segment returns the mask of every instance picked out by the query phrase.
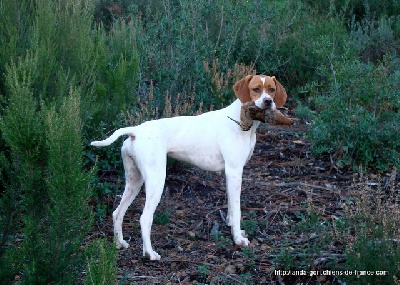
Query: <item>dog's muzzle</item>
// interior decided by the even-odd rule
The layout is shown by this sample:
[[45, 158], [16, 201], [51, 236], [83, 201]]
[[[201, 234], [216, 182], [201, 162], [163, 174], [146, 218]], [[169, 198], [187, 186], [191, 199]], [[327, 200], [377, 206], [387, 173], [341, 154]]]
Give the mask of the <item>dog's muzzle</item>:
[[264, 110], [275, 110], [276, 108], [275, 104], [272, 98], [268, 96], [269, 97], [263, 97], [259, 99], [255, 102], [257, 107]]
[[264, 98], [263, 105], [264, 107], [265, 105], [265, 109], [271, 109], [273, 104], [273, 102], [272, 98]]

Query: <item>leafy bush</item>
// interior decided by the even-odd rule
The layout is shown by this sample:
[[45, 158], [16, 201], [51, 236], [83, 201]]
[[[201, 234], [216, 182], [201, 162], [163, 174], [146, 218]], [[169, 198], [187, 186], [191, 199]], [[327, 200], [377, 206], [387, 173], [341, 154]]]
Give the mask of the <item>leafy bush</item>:
[[395, 0], [322, 0], [318, 1], [308, 0], [304, 0], [309, 4], [317, 9], [321, 13], [328, 13], [332, 14], [337, 13], [343, 14], [348, 20], [355, 16], [359, 20], [363, 18], [372, 14], [378, 17], [382, 15], [389, 15], [387, 16], [398, 15], [400, 12], [400, 3]]
[[352, 20], [350, 26], [350, 39], [349, 46], [355, 50], [364, 62], [373, 62], [375, 63], [383, 59], [384, 55], [394, 54], [400, 51], [399, 45], [400, 43], [400, 17], [396, 16], [388, 17], [384, 15], [379, 18], [367, 17], [359, 21]]
[[[176, 95], [180, 93], [180, 100], [184, 102], [194, 93], [196, 104], [202, 103], [207, 107], [219, 104], [210, 95], [210, 78], [205, 72], [203, 63], [210, 64], [218, 58], [221, 70], [225, 71], [229, 68], [233, 69], [234, 64], [238, 61], [243, 61], [243, 55], [260, 54], [263, 47], [258, 43], [261, 30], [250, 31], [251, 26], [261, 26], [256, 21], [261, 20], [256, 17], [250, 19], [245, 16], [249, 10], [258, 8], [241, 2], [223, 1], [164, 1], [161, 6], [158, 2], [150, 1], [146, 4], [142, 3], [139, 7], [132, 6], [133, 16], [137, 21], [137, 42], [140, 56], [139, 73], [143, 80], [139, 90], [145, 99], [148, 95], [151, 82], [155, 98], [161, 113], [164, 108], [163, 101], [164, 96], [172, 96], [172, 106], [182, 103], [176, 101]], [[234, 93], [229, 92], [230, 99]], [[263, 5], [261, 1], [256, 6]]]
[[313, 141], [313, 150], [317, 153], [334, 153], [333, 157], [338, 166], [359, 165], [366, 167], [383, 170], [387, 169], [393, 166], [399, 166], [400, 142], [397, 137], [400, 130], [399, 116], [400, 100], [398, 89], [399, 75], [398, 68], [400, 61], [396, 58], [387, 58], [377, 66], [370, 63], [366, 64], [359, 61], [334, 63], [330, 79], [329, 92], [324, 95], [320, 94], [315, 100], [318, 113], [315, 119], [315, 123], [312, 127], [310, 134]]
[[[168, 1], [161, 3], [154, 1], [137, 1], [135, 5], [127, 6], [125, 1], [120, 6], [125, 19], [130, 19], [136, 33], [139, 62], [139, 84], [137, 92], [141, 99], [147, 100], [150, 92], [154, 93], [153, 109], [158, 109], [158, 116], [165, 110], [164, 97], [171, 97], [172, 107], [188, 102], [195, 95], [192, 113], [202, 104], [206, 109], [217, 106], [225, 105], [233, 100], [232, 86], [243, 66], [249, 67], [247, 74], [256, 69], [259, 73], [275, 75], [290, 89], [299, 84], [306, 84], [316, 73], [315, 66], [328, 60], [319, 53], [314, 51], [315, 45], [323, 46], [317, 37], [325, 36], [340, 44], [346, 36], [345, 25], [337, 19], [317, 15], [306, 5], [299, 1], [255, 1], [247, 2], [222, 0], [214, 1]], [[225, 78], [224, 84], [218, 86], [214, 85], [220, 78]], [[130, 113], [135, 114], [139, 109], [133, 105]], [[275, 11], [261, 16], [258, 11]], [[305, 42], [304, 38], [317, 40]]]
[[337, 42], [325, 36], [319, 37], [319, 41], [315, 42], [314, 51], [324, 59], [315, 68], [317, 76], [310, 82], [297, 89], [299, 107], [296, 113], [314, 121], [310, 131], [310, 136], [314, 143], [313, 150], [318, 154], [329, 153], [337, 166], [356, 166], [362, 165], [368, 168], [383, 170], [399, 164], [399, 146], [398, 141], [395, 137], [399, 129], [398, 118], [398, 71], [399, 61], [396, 55], [400, 38], [398, 17], [389, 17], [382, 15], [377, 19], [370, 14], [363, 19], [357, 21], [353, 18], [350, 22], [348, 37], [343, 37]]

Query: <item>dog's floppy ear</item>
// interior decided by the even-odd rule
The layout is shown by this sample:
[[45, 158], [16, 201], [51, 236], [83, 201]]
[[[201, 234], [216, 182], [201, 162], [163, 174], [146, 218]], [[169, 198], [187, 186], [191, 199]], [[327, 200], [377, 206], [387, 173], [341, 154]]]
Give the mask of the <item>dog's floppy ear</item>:
[[248, 88], [248, 85], [253, 76], [251, 75], [247, 75], [247, 76], [240, 80], [236, 82], [234, 86], [233, 87], [235, 94], [243, 104], [244, 103], [251, 101], [250, 92]]
[[276, 92], [274, 100], [275, 100], [276, 107], [283, 107], [283, 106], [285, 103], [287, 98], [287, 94], [285, 89], [273, 75], [272, 77], [276, 86]]

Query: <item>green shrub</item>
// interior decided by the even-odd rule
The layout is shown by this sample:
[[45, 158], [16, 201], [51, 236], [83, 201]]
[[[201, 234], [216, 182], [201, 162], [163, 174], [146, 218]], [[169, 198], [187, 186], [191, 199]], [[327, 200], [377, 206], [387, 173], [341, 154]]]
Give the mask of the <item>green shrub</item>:
[[87, 257], [87, 267], [86, 272], [85, 285], [105, 285], [114, 284], [116, 279], [117, 267], [117, 250], [114, 243], [110, 244], [105, 240], [98, 240], [93, 243], [89, 248], [86, 253]]
[[24, 255], [22, 268], [14, 268], [24, 271], [24, 283], [29, 284], [53, 282], [59, 284], [71, 283], [79, 275], [82, 264], [82, 255], [78, 250], [91, 226], [91, 211], [88, 205], [91, 192], [88, 186], [91, 173], [83, 173], [82, 168], [83, 148], [81, 140], [81, 121], [80, 117], [79, 92], [71, 89], [70, 96], [61, 102], [59, 107], [48, 107], [44, 104], [39, 105], [31, 90], [33, 85], [33, 76], [36, 70], [38, 58], [37, 54], [29, 54], [26, 58], [20, 59], [17, 65], [13, 63], [7, 70], [7, 88], [9, 96], [8, 105], [1, 120], [1, 130], [4, 139], [11, 152], [11, 165], [13, 169], [7, 173], [16, 175], [7, 178], [16, 182], [5, 185], [7, 192], [20, 188], [16, 191], [20, 198], [19, 207], [22, 217], [24, 238], [21, 250], [13, 248]]
[[[93, 91], [104, 71], [102, 63], [108, 64], [107, 59], [113, 56], [119, 58], [120, 65], [130, 65], [123, 58], [134, 58], [124, 54], [108, 54], [104, 38], [109, 37], [98, 29], [93, 30], [90, 1], [36, 1], [33, 6], [32, 1], [20, 1], [19, 5], [14, 5], [14, 1], [5, 0], [0, 6], [2, 29], [0, 40], [6, 48], [0, 51], [1, 72], [0, 79], [1, 105], [0, 110], [1, 178], [0, 205], [8, 204], [0, 209], [0, 259], [2, 264], [8, 264], [0, 269], [2, 280], [9, 280], [19, 272], [23, 273], [22, 282], [26, 284], [46, 283], [70, 284], [77, 280], [84, 265], [84, 257], [80, 248], [93, 223], [89, 200], [92, 193], [89, 183], [94, 173], [83, 171], [83, 146], [82, 142], [83, 122], [87, 122], [100, 108], [91, 108], [99, 95]], [[21, 245], [13, 246], [14, 237], [24, 237]], [[114, 112], [122, 102], [118, 97], [113, 104]], [[118, 69], [118, 76], [127, 74], [121, 71], [129, 68]], [[99, 61], [102, 54], [105, 61]], [[101, 108], [107, 108], [106, 101]], [[129, 82], [135, 81], [135, 75]], [[13, 18], [7, 15], [18, 15]], [[9, 273], [4, 275], [6, 268]]]
[[[132, 6], [133, 16], [137, 21], [137, 41], [140, 57], [139, 72], [146, 80], [140, 87], [141, 95], [146, 99], [150, 90], [150, 81], [153, 85], [154, 98], [160, 112], [164, 109], [164, 97], [168, 95], [172, 96], [172, 106], [188, 101], [193, 92], [196, 104], [203, 102], [207, 108], [218, 103], [210, 95], [210, 79], [204, 71], [204, 62], [209, 65], [218, 58], [223, 71], [233, 67], [236, 61], [242, 61], [243, 54], [255, 53], [261, 45], [253, 46], [260, 31], [250, 32], [250, 26], [261, 19], [255, 17], [250, 19], [245, 16], [246, 12], [250, 13], [249, 9], [257, 9], [251, 5], [243, 5], [245, 3], [220, 0], [212, 2], [206, 1], [164, 1], [161, 6], [159, 2], [151, 1], [136, 7]], [[176, 97], [179, 92], [181, 102], [176, 102]], [[230, 99], [234, 95], [230, 91]]]
[[397, 15], [400, 13], [400, 3], [395, 0], [323, 0], [317, 1], [309, 0], [303, 1], [316, 8], [319, 12], [325, 14], [329, 13], [330, 14], [339, 13], [344, 15], [348, 20], [355, 16], [359, 20], [363, 18], [372, 14], [379, 17], [382, 15], [390, 15], [388, 16]]
[[202, 279], [206, 279], [206, 278], [209, 273], [209, 269], [208, 269], [207, 265], [199, 265], [198, 267], [199, 277]]
[[[98, 29], [94, 35], [92, 43], [96, 62], [96, 75], [93, 89], [88, 91], [93, 92], [93, 97], [91, 101], [92, 114], [93, 116], [92, 121], [87, 121], [95, 128], [100, 129], [100, 125], [104, 123], [112, 125], [118, 115], [133, 106], [137, 103], [137, 94], [136, 94], [138, 74], [138, 57], [136, 45], [136, 31], [133, 23], [115, 22], [112, 33], [106, 33], [102, 29]], [[94, 130], [90, 130], [89, 134], [99, 134]]]
[[[2, 47], [0, 50], [0, 74], [2, 77], [5, 72], [5, 67], [13, 61], [17, 61], [17, 56], [21, 55], [20, 51], [25, 51], [29, 48], [28, 31], [29, 23], [28, 25], [30, 14], [30, 1], [5, 1], [7, 0], [1, 2], [0, 11], [0, 26], [2, 27], [2, 31], [0, 35], [0, 46]], [[4, 95], [5, 89], [4, 91], [5, 84], [4, 80], [0, 80], [0, 95]]]
[[[8, 266], [1, 266], [0, 275], [2, 280], [11, 280], [19, 272], [23, 272], [23, 283], [73, 283], [85, 263], [78, 249], [91, 226], [92, 219], [88, 200], [92, 193], [88, 187], [92, 174], [84, 172], [82, 166], [83, 149], [80, 136], [92, 137], [105, 130], [101, 126], [112, 124], [121, 111], [136, 103], [137, 57], [135, 41], [136, 35], [131, 23], [114, 23], [112, 32], [106, 33], [101, 26], [93, 26], [92, 0], [71, 1], [16, 1], [6, 0], [0, 4], [1, 45], [0, 56], [0, 147], [0, 176], [0, 262]], [[22, 234], [25, 238], [22, 245], [14, 248], [13, 241]]]
[[[147, 100], [150, 92], [154, 92], [153, 109], [159, 112], [155, 115], [160, 116], [165, 108], [164, 97], [171, 97], [172, 107], [189, 102], [194, 95], [193, 114], [200, 104], [207, 108], [224, 106], [233, 100], [232, 86], [244, 70], [240, 66], [248, 66], [247, 73], [256, 70], [260, 73], [276, 75], [289, 90], [297, 85], [311, 81], [313, 76], [317, 75], [315, 69], [322, 61], [327, 62], [326, 57], [315, 49], [316, 44], [322, 50], [323, 46], [318, 36], [327, 37], [339, 47], [346, 36], [345, 24], [337, 19], [317, 15], [306, 5], [299, 1], [252, 1], [248, 2], [223, 0], [213, 1], [175, 1], [169, 0], [162, 3], [151, 1], [139, 1], [129, 7], [122, 5], [123, 10], [132, 20], [136, 34], [138, 52], [140, 56], [139, 65], [139, 75], [141, 79], [137, 91], [141, 99]], [[131, 114], [138, 112], [138, 108], [132, 106]], [[221, 78], [225, 80], [222, 85], [215, 85]], [[261, 15], [258, 11], [275, 11]], [[315, 40], [309, 41], [304, 38]]]
[[[2, 198], [2, 202], [7, 201], [7, 195], [15, 191], [19, 199], [23, 199], [17, 205], [15, 200], [13, 206], [14, 207], [18, 206], [18, 211], [22, 212], [28, 210], [29, 214], [24, 223], [25, 225], [31, 216], [35, 216], [40, 219], [43, 215], [45, 205], [48, 201], [45, 194], [44, 179], [45, 174], [42, 165], [42, 159], [45, 153], [44, 137], [44, 127], [40, 116], [37, 115], [37, 104], [30, 89], [32, 84], [32, 78], [37, 59], [36, 55], [30, 55], [24, 60], [21, 59], [17, 64], [12, 64], [7, 71], [7, 83], [10, 95], [8, 108], [1, 120], [1, 132], [8, 148], [9, 152], [3, 153], [3, 159], [6, 157], [12, 161], [5, 163], [9, 166], [5, 174], [8, 175], [6, 179], [13, 182], [3, 185], [6, 194]], [[17, 233], [15, 227], [13, 232], [2, 232], [9, 241], [13, 241], [12, 236]], [[2, 220], [3, 225], [7, 225], [6, 220]], [[21, 268], [13, 268], [14, 273]], [[13, 222], [20, 223], [14, 219]], [[24, 195], [28, 192], [28, 197]], [[7, 262], [12, 262], [12, 260], [7, 260]], [[10, 248], [2, 247], [10, 250]]]
[[329, 90], [325, 95], [321, 94], [315, 99], [317, 111], [315, 122], [311, 129], [310, 134], [313, 141], [313, 150], [317, 153], [331, 153], [335, 162], [338, 166], [361, 165], [365, 167], [384, 170], [394, 166], [399, 166], [400, 142], [397, 137], [400, 130], [399, 118], [400, 99], [398, 89], [398, 85], [400, 73], [398, 72], [399, 60], [393, 57], [388, 57], [377, 66], [370, 63], [366, 64], [359, 61], [341, 62], [332, 66]]
[[394, 54], [400, 51], [399, 45], [400, 43], [400, 17], [396, 16], [388, 17], [384, 15], [378, 18], [367, 17], [359, 21], [352, 20], [350, 26], [350, 38], [349, 45], [360, 57], [365, 62], [372, 62], [376, 63], [383, 59], [384, 55]]
[[248, 219], [242, 220], [241, 222], [241, 226], [247, 235], [252, 236], [250, 237], [254, 236], [257, 229], [259, 225], [258, 224], [256, 220], [255, 222], [256, 215], [255, 211], [251, 211], [250, 210]]
[[171, 214], [167, 211], [163, 211], [161, 212], [156, 212], [154, 218], [154, 223], [160, 225], [165, 225], [169, 223]]
[[[116, 22], [113, 26], [113, 32], [107, 33], [99, 26], [93, 26], [93, 4], [91, 0], [67, 1], [49, 1], [37, 0], [33, 6], [32, 1], [26, 0], [18, 2], [5, 0], [0, 7], [0, 25], [2, 29], [0, 36], [0, 42], [3, 47], [0, 52], [0, 74], [4, 74], [6, 66], [17, 61], [18, 57], [24, 57], [29, 50], [33, 50], [38, 58], [32, 79], [34, 87], [33, 91], [36, 99], [40, 98], [46, 102], [62, 98], [68, 95], [70, 85], [79, 86], [81, 93], [82, 117], [85, 123], [84, 131], [89, 137], [97, 134], [98, 127], [102, 121], [110, 124], [121, 111], [136, 103], [136, 92], [138, 61], [135, 39], [136, 33], [133, 27], [133, 23]], [[8, 95], [4, 88], [5, 82], [1, 78], [0, 83], [0, 92], [6, 99]]]

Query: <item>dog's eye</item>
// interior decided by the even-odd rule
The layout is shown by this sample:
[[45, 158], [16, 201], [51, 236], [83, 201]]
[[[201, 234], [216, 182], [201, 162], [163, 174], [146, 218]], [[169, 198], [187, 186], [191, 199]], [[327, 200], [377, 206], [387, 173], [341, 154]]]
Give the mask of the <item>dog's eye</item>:
[[257, 93], [260, 92], [260, 88], [253, 88], [253, 91]]
[[269, 92], [273, 93], [274, 91], [275, 93], [275, 89], [273, 88], [269, 88]]

